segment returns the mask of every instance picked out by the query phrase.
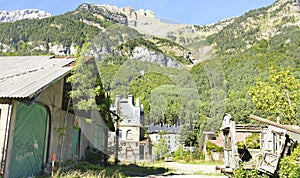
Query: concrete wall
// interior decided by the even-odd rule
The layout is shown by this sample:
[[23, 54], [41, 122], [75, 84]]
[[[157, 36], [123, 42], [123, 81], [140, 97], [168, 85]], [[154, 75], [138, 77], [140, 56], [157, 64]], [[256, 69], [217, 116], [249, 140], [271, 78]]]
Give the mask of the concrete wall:
[[75, 117], [74, 115], [65, 111], [61, 109], [63, 93], [63, 89], [64, 79], [61, 79], [49, 87], [40, 94], [36, 101], [36, 102], [40, 103], [44, 105], [49, 109], [50, 119], [49, 123], [50, 135], [49, 137], [50, 139], [48, 147], [49, 147], [47, 156], [45, 162], [51, 162], [52, 154], [56, 154], [57, 161], [65, 161], [72, 158], [71, 151], [72, 137], [72, 133], [73, 125]]
[[[13, 129], [9, 129], [8, 134], [7, 147], [7, 151], [5, 157], [5, 163], [4, 178], [9, 177], [10, 164], [11, 160], [12, 150], [14, 134], [14, 130]], [[15, 103], [17, 102], [13, 101], [11, 103], [11, 108], [12, 106], [11, 113], [12, 111], [9, 121], [8, 119], [9, 126], [10, 128], [14, 128], [16, 120], [16, 110], [17, 108]]]
[[58, 108], [52, 108], [51, 113], [51, 118], [50, 135], [49, 150], [47, 162], [51, 162], [51, 158], [52, 154], [56, 154], [57, 161], [65, 161], [69, 159], [72, 159], [71, 148], [72, 142], [72, 138], [73, 124], [75, 116], [72, 114], [66, 112]]
[[56, 82], [50, 86], [41, 93], [36, 100], [36, 102], [38, 102], [50, 108], [50, 110], [56, 108], [61, 108], [62, 103], [63, 89], [64, 80], [62, 77], [62, 79]]
[[[44, 163], [48, 163], [47, 165], [49, 169], [49, 163], [51, 163], [52, 158], [52, 154], [56, 154], [56, 161], [66, 161], [73, 158], [72, 151], [72, 142], [73, 126], [75, 125], [80, 127], [84, 127], [81, 133], [80, 140], [80, 154], [79, 158], [83, 158], [86, 150], [87, 146], [92, 146], [95, 144], [95, 128], [93, 124], [87, 123], [84, 119], [77, 117], [73, 114], [66, 111], [62, 109], [63, 89], [64, 79], [61, 79], [53, 84], [47, 88], [38, 96], [34, 102], [41, 104], [47, 108], [49, 116], [47, 128], [46, 145], [45, 155], [44, 159]], [[11, 128], [7, 134], [8, 129], [7, 125], [14, 129], [16, 118], [16, 104], [17, 100], [11, 99], [0, 99], [0, 111], [1, 109], [0, 118], [0, 160], [2, 160], [3, 154], [4, 152], [6, 159], [5, 165], [7, 165], [4, 177], [9, 175], [9, 165], [12, 153], [14, 130]], [[101, 147], [101, 149], [105, 150], [107, 146], [107, 128], [100, 122], [99, 126], [103, 128], [100, 129], [101, 140], [96, 140], [96, 141]], [[5, 139], [9, 134], [9, 139], [7, 143], [7, 153], [2, 151], [5, 151], [6, 145]], [[9, 104], [2, 104], [4, 103], [11, 103]], [[99, 113], [95, 115], [98, 117]]]
[[11, 112], [11, 105], [9, 104], [0, 104], [0, 166], [2, 169], [5, 165], [5, 163], [3, 161], [2, 163], [3, 157], [6, 153], [6, 147], [8, 139], [7, 134], [8, 136], [9, 126], [9, 120]]

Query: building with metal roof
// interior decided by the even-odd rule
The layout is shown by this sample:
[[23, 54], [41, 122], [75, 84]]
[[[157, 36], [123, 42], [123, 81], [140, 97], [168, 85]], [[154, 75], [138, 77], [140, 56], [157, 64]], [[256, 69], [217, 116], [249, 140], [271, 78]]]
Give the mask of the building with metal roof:
[[71, 63], [75, 61], [74, 57], [69, 59], [63, 58], [55, 58], [48, 56], [23, 56], [21, 57], [0, 57], [0, 98], [29, 98], [33, 97], [38, 94], [44, 89], [58, 80], [64, 77], [72, 68]]
[[[69, 110], [69, 105], [64, 104], [72, 102], [68, 95], [73, 86], [65, 81], [71, 75], [71, 71], [75, 64], [75, 59], [71, 58], [56, 58], [48, 56], [16, 56], [14, 57], [0, 57], [0, 160], [0, 177], [30, 177], [39, 175], [43, 172], [51, 171], [52, 154], [56, 155], [56, 162], [64, 162], [71, 159], [80, 159], [84, 157], [87, 148], [92, 147], [101, 151], [105, 150], [107, 143], [107, 127], [97, 123], [90, 124], [84, 119], [82, 119]], [[93, 115], [98, 116], [93, 110]]]

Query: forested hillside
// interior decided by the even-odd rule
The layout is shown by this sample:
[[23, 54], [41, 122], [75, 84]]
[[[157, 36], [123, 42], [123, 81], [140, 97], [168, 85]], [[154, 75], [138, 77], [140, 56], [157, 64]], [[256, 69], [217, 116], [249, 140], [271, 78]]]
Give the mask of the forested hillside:
[[[200, 98], [202, 98], [200, 111], [201, 116], [210, 118], [206, 129], [217, 128], [215, 125], [219, 125], [222, 113], [231, 113], [236, 121], [242, 123], [250, 123], [254, 121], [248, 119], [249, 114], [256, 114], [274, 120], [279, 117], [282, 123], [291, 124], [295, 124], [299, 123], [300, 96], [297, 87], [299, 88], [300, 70], [300, 40], [299, 9], [296, 1], [277, 1], [274, 5], [256, 10], [253, 10], [240, 17], [236, 18], [232, 23], [217, 33], [207, 37], [207, 42], [214, 47], [215, 53], [211, 59], [192, 67], [191, 72], [198, 85]], [[219, 101], [212, 100], [217, 96]], [[213, 76], [210, 72], [214, 72]]]
[[[144, 107], [146, 123], [151, 124], [163, 123], [168, 124], [187, 124], [194, 131], [189, 133], [193, 144], [198, 144], [197, 136], [201, 134], [203, 130], [217, 130], [220, 126], [224, 113], [230, 113], [238, 123], [251, 123], [255, 121], [248, 119], [249, 114], [254, 114], [274, 120], [279, 117], [282, 123], [291, 124], [299, 124], [300, 98], [299, 90], [300, 86], [300, 23], [299, 6], [296, 0], [278, 0], [272, 6], [250, 11], [243, 15], [223, 22], [205, 26], [195, 26], [195, 36], [202, 34], [190, 43], [186, 42], [181, 45], [171, 40], [147, 34], [143, 34], [128, 26], [128, 18], [124, 14], [110, 10], [104, 7], [84, 4], [73, 11], [58, 16], [37, 20], [22, 20], [12, 23], [0, 23], [0, 55], [41, 55], [58, 53], [64, 55], [86, 55], [96, 57], [104, 89], [111, 94], [111, 99], [116, 95], [126, 95], [131, 94], [139, 98]], [[184, 32], [180, 36], [184, 42]]]

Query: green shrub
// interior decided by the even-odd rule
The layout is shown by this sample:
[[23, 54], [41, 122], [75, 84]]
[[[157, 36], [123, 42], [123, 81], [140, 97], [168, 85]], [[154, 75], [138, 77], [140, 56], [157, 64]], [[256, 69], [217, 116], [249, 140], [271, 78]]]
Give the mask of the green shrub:
[[183, 146], [181, 144], [177, 149], [173, 155], [173, 159], [176, 160], [181, 160], [184, 154]]
[[295, 178], [299, 178], [300, 176], [300, 145], [298, 145], [296, 149], [292, 152], [291, 156], [287, 156], [283, 158], [280, 160], [279, 169], [279, 176], [282, 177]]
[[[246, 138], [246, 148], [251, 149], [259, 149], [260, 147], [260, 137], [259, 133], [251, 133], [253, 134], [247, 137]], [[238, 148], [239, 148], [243, 149], [244, 147], [244, 143], [241, 141], [237, 143]]]
[[255, 169], [247, 170], [240, 168], [236, 169], [234, 171], [234, 178], [268, 178], [269, 176], [260, 172], [259, 171]]
[[206, 144], [206, 148], [208, 152], [209, 153], [213, 151], [216, 152], [223, 152], [224, 150], [224, 148], [217, 145], [211, 142], [207, 141]]

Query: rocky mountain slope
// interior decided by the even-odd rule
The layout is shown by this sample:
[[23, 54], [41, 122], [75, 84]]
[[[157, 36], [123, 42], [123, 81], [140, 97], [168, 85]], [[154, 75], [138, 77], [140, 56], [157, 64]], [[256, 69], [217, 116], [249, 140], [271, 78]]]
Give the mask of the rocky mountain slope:
[[[158, 40], [160, 44], [156, 44], [148, 36], [140, 33], [134, 29], [126, 26], [129, 26], [134, 22], [125, 15], [111, 9], [112, 7], [106, 5], [102, 6], [96, 5], [83, 4], [71, 12], [66, 13], [62, 15], [39, 19], [17, 21], [13, 23], [0, 23], [0, 51], [5, 55], [20, 55], [43, 54], [68, 55], [75, 55], [79, 53], [82, 47], [88, 44], [97, 44], [94, 54], [99, 54], [110, 53], [114, 51], [115, 55], [122, 56], [139, 60], [146, 59], [150, 62], [154, 62], [162, 66], [175, 67], [177, 68], [189, 60], [184, 58], [188, 51], [179, 45], [166, 40]], [[118, 49], [124, 45], [129, 47], [130, 53]], [[138, 15], [148, 13], [148, 11], [139, 11]], [[184, 50], [181, 52], [172, 52], [173, 49]]]
[[47, 12], [41, 10], [33, 9], [25, 9], [23, 10], [19, 10], [7, 12], [8, 11], [0, 11], [0, 23], [3, 22], [14, 22], [18, 20], [31, 19], [40, 19], [44, 18], [51, 17], [51, 14]]
[[[217, 23], [203, 26], [167, 23], [156, 17], [152, 11], [141, 9], [137, 11], [130, 7], [119, 8], [114, 6], [90, 4], [83, 4], [73, 11], [65, 14], [53, 17], [48, 13], [37, 10], [23, 10], [11, 12], [1, 12], [1, 22], [13, 21], [30, 18], [39, 19], [26, 22], [20, 21], [10, 24], [0, 24], [0, 51], [4, 53], [29, 51], [29, 54], [38, 53], [52, 53], [58, 55], [74, 55], [79, 52], [84, 44], [93, 40], [97, 35], [102, 33], [113, 24], [126, 26], [136, 30], [140, 34], [140, 38], [149, 39], [153, 36], [170, 40], [175, 43], [167, 45], [162, 45], [164, 50], [160, 52], [167, 54], [176, 54], [175, 56], [183, 58], [188, 57], [191, 63], [195, 64], [208, 59], [211, 54], [218, 50], [224, 50], [228, 52], [233, 52], [237, 50], [244, 50], [256, 44], [259, 39], [267, 39], [276, 35], [279, 35], [284, 28], [299, 27], [300, 20], [298, 0], [279, 0], [271, 6], [248, 12], [242, 16], [223, 20]], [[140, 56], [140, 52], [144, 52], [149, 56], [150, 53], [142, 46], [134, 50], [133, 57]], [[8, 28], [23, 28], [23, 31], [7, 31]], [[116, 43], [120, 45], [127, 42], [122, 40]], [[174, 48], [176, 42], [182, 48]], [[36, 27], [36, 32], [31, 31], [33, 26]], [[157, 52], [152, 49], [153, 53]]]
[[[252, 10], [248, 12], [242, 16], [235, 18], [233, 22], [225, 27], [217, 33], [212, 35], [208, 36], [207, 41], [218, 50], [226, 51], [228, 53], [246, 50], [257, 44], [260, 40], [266, 40], [283, 34], [290, 30], [295, 30], [300, 27], [300, 15], [299, 0], [277, 0], [275, 3], [267, 7], [261, 8], [256, 10]], [[205, 26], [203, 27], [199, 27], [199, 30], [206, 30], [206, 28], [211, 29], [210, 27]]]

